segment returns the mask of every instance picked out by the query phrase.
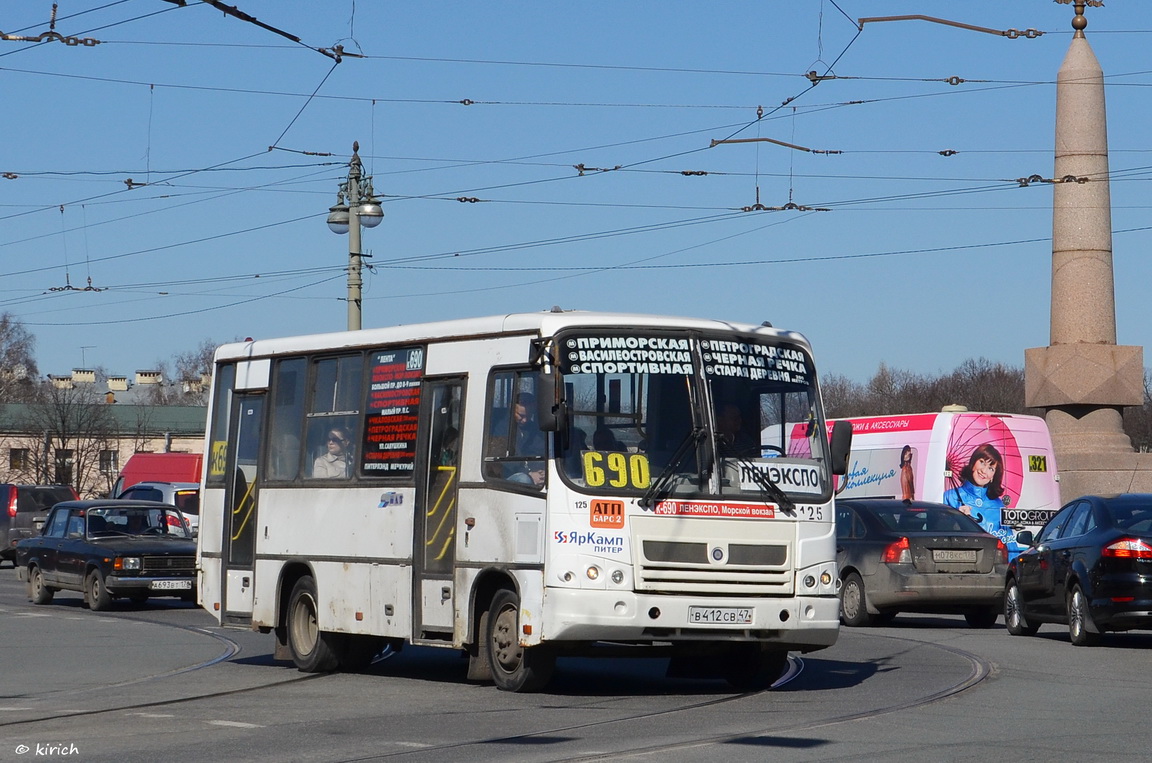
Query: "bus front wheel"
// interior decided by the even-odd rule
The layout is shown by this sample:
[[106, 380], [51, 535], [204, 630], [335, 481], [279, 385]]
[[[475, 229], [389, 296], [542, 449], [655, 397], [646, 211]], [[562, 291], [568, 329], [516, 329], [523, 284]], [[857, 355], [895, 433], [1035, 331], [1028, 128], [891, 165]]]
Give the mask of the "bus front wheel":
[[334, 671], [340, 662], [337, 650], [333, 648], [336, 635], [320, 631], [318, 620], [317, 589], [313, 578], [306, 576], [299, 579], [293, 587], [289, 600], [287, 616], [287, 639], [293, 660], [299, 670], [307, 673]]
[[555, 655], [548, 646], [522, 647], [519, 642], [519, 619], [520, 603], [517, 593], [503, 588], [495, 594], [486, 620], [484, 633], [492, 679], [499, 690], [516, 692], [529, 692], [541, 690], [550, 680], [555, 664]]

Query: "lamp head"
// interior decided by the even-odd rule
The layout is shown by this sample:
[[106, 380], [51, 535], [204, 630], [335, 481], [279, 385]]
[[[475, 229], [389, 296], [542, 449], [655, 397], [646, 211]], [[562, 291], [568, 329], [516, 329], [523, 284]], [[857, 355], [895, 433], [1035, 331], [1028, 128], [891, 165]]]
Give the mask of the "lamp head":
[[330, 207], [330, 212], [327, 221], [329, 227], [335, 234], [347, 234], [349, 229], [350, 218], [348, 206], [342, 203]]

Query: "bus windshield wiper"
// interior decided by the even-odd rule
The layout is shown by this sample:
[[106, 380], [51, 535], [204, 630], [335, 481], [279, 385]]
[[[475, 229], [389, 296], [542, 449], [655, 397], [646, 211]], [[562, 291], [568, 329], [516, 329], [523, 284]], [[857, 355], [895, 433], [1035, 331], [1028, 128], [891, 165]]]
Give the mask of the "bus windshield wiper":
[[795, 502], [764, 472], [757, 468], [752, 460], [742, 456], [732, 457], [756, 485], [760, 491], [778, 505], [785, 513], [794, 514], [796, 510]]
[[667, 464], [656, 479], [652, 481], [642, 497], [637, 502], [643, 508], [648, 509], [653, 501], [666, 490], [674, 475], [691, 451], [695, 449], [704, 436], [705, 430], [700, 427], [694, 427], [679, 445]]

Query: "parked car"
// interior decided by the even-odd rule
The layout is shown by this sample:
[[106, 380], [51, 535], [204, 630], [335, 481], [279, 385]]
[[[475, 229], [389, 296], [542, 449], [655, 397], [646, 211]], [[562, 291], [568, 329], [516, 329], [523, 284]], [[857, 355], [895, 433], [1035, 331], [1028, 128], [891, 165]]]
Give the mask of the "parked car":
[[200, 484], [192, 482], [170, 482], [151, 481], [138, 483], [126, 489], [115, 497], [124, 499], [156, 501], [176, 506], [185, 517], [194, 536], [198, 533]]
[[36, 518], [45, 516], [56, 503], [67, 500], [75, 500], [80, 497], [72, 487], [65, 485], [22, 485], [6, 483], [0, 485], [0, 550], [0, 559], [13, 561], [14, 566], [16, 557], [15, 544], [18, 540], [38, 534], [39, 530], [35, 525]]
[[140, 604], [155, 596], [177, 596], [195, 602], [195, 565], [196, 543], [178, 510], [171, 506], [155, 502], [100, 499], [59, 503], [51, 510], [41, 535], [19, 541], [16, 545], [18, 574], [27, 584], [29, 598], [36, 604], [49, 604], [58, 589], [83, 592], [86, 605], [97, 611], [109, 609], [114, 599], [125, 597]]
[[1072, 644], [1079, 646], [1096, 645], [1104, 632], [1152, 628], [1152, 494], [1124, 494], [1108, 496], [1085, 496], [1068, 503], [1034, 536], [1030, 531], [1017, 534], [1017, 541], [1029, 547], [1009, 565], [1004, 594], [1005, 622], [1012, 635], [1034, 635], [1042, 623], [1067, 624]]
[[841, 582], [841, 620], [845, 625], [860, 626], [889, 621], [899, 612], [962, 613], [971, 627], [991, 627], [1002, 609], [1001, 581], [1006, 573], [1008, 552], [1004, 542], [984, 531], [973, 519], [956, 509], [939, 503], [890, 499], [837, 500], [837, 559]]

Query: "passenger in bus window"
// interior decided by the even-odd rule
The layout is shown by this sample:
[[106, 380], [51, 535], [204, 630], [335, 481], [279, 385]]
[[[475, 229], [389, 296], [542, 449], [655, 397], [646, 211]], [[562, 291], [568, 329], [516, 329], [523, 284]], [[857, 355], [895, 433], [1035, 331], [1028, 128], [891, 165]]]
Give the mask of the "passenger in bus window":
[[459, 433], [457, 429], [453, 427], [448, 427], [443, 433], [439, 456], [439, 466], [454, 466], [458, 463]]
[[329, 430], [326, 442], [326, 451], [314, 460], [312, 472], [312, 478], [343, 478], [349, 475], [349, 460], [348, 453], [350, 445], [347, 433], [343, 428], [334, 427]]

